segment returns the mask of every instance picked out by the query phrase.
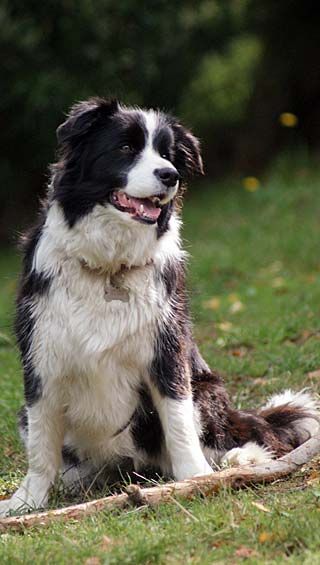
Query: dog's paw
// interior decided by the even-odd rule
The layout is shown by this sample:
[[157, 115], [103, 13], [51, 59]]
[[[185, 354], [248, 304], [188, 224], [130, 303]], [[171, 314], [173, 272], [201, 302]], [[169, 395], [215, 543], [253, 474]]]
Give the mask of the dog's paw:
[[31, 511], [30, 506], [24, 501], [14, 496], [12, 498], [0, 501], [0, 518], [8, 517], [12, 515], [17, 515], [24, 514]]
[[234, 448], [227, 452], [223, 457], [221, 461], [221, 467], [234, 466], [243, 466], [253, 464], [263, 464], [272, 460], [273, 456], [272, 452], [265, 447], [259, 445], [254, 442], [248, 442], [242, 447]]
[[6, 517], [9, 513], [10, 509], [10, 500], [12, 499], [8, 499], [0, 501], [0, 518]]
[[[30, 490], [30, 481], [28, 477], [26, 477], [19, 488], [10, 499], [7, 499], [0, 502], [0, 517], [4, 517], [12, 515], [18, 515], [32, 512], [46, 507], [48, 498], [47, 490], [42, 492], [40, 488]], [[42, 486], [38, 484], [33, 486]]]

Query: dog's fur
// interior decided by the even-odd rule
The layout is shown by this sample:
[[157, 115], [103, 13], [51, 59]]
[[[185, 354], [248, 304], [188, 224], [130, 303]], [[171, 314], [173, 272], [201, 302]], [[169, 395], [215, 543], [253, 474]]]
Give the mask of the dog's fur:
[[216, 464], [262, 463], [290, 451], [319, 430], [318, 404], [308, 392], [285, 392], [272, 398], [264, 408], [253, 412], [237, 411], [232, 406], [220, 377], [209, 369], [193, 340], [185, 288], [185, 252], [181, 249], [179, 208], [184, 185], [189, 175], [203, 173], [198, 140], [173, 118], [157, 111], [123, 107], [113, 100], [93, 99], [73, 107], [67, 120], [58, 128], [59, 160], [53, 167], [47, 200], [42, 208], [38, 223], [24, 239], [24, 263], [17, 303], [16, 332], [23, 362], [26, 406], [20, 413], [20, 429], [28, 452], [29, 470], [21, 486], [9, 501], [1, 502], [0, 513], [46, 506], [50, 487], [60, 471], [67, 485], [91, 476], [104, 466], [109, 470], [132, 468], [139, 472], [147, 467], [178, 480], [211, 472]]

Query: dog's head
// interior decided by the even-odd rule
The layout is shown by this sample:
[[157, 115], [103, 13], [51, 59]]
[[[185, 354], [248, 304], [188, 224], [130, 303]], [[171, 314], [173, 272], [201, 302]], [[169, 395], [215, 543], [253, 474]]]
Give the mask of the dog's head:
[[139, 222], [152, 225], [157, 224], [160, 229], [163, 222], [168, 222], [174, 200], [183, 182], [192, 174], [202, 174], [203, 170], [198, 140], [173, 118], [157, 111], [126, 107], [113, 100], [94, 98], [73, 106], [67, 119], [57, 130], [58, 144], [61, 158], [55, 169], [53, 188], [55, 198], [60, 204], [70, 227], [93, 210], [96, 205], [111, 207], [126, 222]]

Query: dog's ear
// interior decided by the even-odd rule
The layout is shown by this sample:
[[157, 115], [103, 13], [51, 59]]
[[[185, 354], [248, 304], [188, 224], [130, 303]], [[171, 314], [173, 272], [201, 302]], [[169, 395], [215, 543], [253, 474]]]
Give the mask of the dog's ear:
[[93, 125], [97, 122], [99, 118], [105, 117], [109, 117], [118, 111], [119, 105], [116, 99], [92, 98], [86, 101], [80, 102], [72, 106], [66, 121], [59, 126], [56, 131], [58, 145], [64, 145], [77, 140], [89, 131]]
[[199, 140], [187, 129], [177, 122], [172, 122], [172, 128], [174, 133], [175, 143], [175, 156], [174, 163], [182, 178], [186, 178], [193, 175], [203, 175], [204, 172]]

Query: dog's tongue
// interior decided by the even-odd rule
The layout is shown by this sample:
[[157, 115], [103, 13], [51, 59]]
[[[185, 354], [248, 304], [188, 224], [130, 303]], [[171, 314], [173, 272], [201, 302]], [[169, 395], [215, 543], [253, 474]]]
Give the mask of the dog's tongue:
[[117, 197], [119, 204], [124, 208], [128, 208], [128, 211], [141, 218], [145, 217], [151, 220], [156, 221], [161, 213], [161, 208], [155, 206], [155, 205], [150, 199], [146, 198], [141, 198], [129, 197], [124, 193], [118, 191]]

